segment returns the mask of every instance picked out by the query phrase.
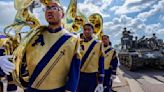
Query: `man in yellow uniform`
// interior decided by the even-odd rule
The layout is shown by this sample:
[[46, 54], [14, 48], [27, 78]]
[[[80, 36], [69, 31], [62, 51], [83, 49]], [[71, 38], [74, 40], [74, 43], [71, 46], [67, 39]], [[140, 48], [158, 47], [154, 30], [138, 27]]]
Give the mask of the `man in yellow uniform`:
[[58, 2], [54, 1], [49, 1], [47, 5], [46, 6], [45, 17], [47, 21], [50, 24], [46, 27], [42, 27], [36, 30], [40, 30], [40, 32], [35, 36], [30, 41], [26, 49], [24, 57], [24, 61], [21, 63], [24, 65], [22, 65], [20, 74], [22, 74], [20, 78], [20, 83], [27, 88], [26, 91], [29, 92], [75, 92], [76, 89], [78, 84], [80, 69], [80, 56], [79, 51], [80, 53], [79, 47], [80, 43], [78, 39], [75, 35], [68, 33], [68, 31], [63, 28], [62, 25], [61, 20], [64, 16], [64, 12], [62, 7]]
[[109, 36], [107, 35], [103, 35], [102, 37], [102, 41], [103, 43], [105, 56], [104, 57], [104, 64], [105, 74], [103, 86], [104, 86], [104, 92], [113, 92], [111, 88], [112, 84], [112, 80], [110, 79], [114, 79], [114, 78], [116, 75], [116, 71], [118, 64], [118, 60], [116, 56], [116, 52], [111, 46], [111, 42], [109, 40]]
[[92, 25], [88, 23], [83, 26], [83, 32], [84, 40], [85, 41], [81, 42], [81, 52], [82, 58], [81, 63], [80, 78], [77, 92], [94, 92], [94, 90], [96, 90], [95, 92], [97, 92], [97, 90], [103, 90], [103, 86], [104, 72], [104, 60], [103, 53], [102, 44], [101, 42], [96, 40], [92, 37], [94, 28], [93, 25]]

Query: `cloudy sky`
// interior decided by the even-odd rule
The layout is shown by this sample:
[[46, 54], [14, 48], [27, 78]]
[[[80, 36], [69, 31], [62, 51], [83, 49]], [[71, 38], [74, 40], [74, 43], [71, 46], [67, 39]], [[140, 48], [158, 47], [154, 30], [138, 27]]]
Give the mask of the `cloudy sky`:
[[[78, 7], [82, 13], [83, 13], [87, 16], [88, 16], [93, 13], [99, 13], [103, 16], [104, 24], [104, 33], [110, 35], [110, 38], [113, 43], [116, 44], [120, 42], [121, 32], [122, 32], [124, 27], [127, 27], [127, 29], [132, 31], [135, 36], [141, 37], [144, 35], [151, 37], [152, 33], [156, 33], [156, 35], [160, 38], [164, 40], [164, 0], [78, 0]], [[16, 13], [16, 11], [14, 8], [13, 0], [0, 0], [0, 31], [3, 31], [3, 28], [8, 25], [12, 23], [13, 23], [14, 17]], [[44, 18], [44, 14], [42, 10], [43, 9], [35, 9], [34, 13], [40, 20], [42, 24], [45, 24]], [[67, 8], [69, 1], [70, 0], [60, 0], [64, 7]]]

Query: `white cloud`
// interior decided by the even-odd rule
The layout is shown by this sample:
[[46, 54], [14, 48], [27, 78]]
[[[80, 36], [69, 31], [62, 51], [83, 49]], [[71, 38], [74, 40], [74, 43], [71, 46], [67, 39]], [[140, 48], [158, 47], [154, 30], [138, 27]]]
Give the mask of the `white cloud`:
[[132, 19], [130, 24], [128, 24], [128, 27], [130, 27], [137, 30], [143, 30], [141, 29], [145, 30], [142, 28], [146, 27], [144, 25], [144, 21], [142, 19], [136, 18], [134, 19]]
[[152, 6], [152, 9], [150, 11], [146, 12], [140, 13], [137, 17], [144, 19], [148, 19], [147, 18], [152, 16], [158, 13], [164, 13], [164, 6], [163, 8], [164, 4], [164, 0], [160, 0], [162, 1], [159, 1], [157, 5]]
[[113, 6], [115, 7], [111, 7], [110, 10], [114, 12], [120, 8], [120, 6]]
[[0, 13], [0, 25], [2, 26], [6, 26], [13, 23], [14, 21], [14, 17], [16, 16], [12, 16], [16, 14], [16, 10], [15, 10], [13, 2], [7, 1], [9, 2], [0, 1], [0, 10], [1, 8]]
[[125, 15], [121, 15], [120, 19], [122, 24], [127, 25], [131, 24], [131, 22], [132, 18], [128, 17]]
[[113, 21], [113, 24], [118, 24], [122, 21], [118, 18], [115, 18], [111, 21]]
[[122, 6], [118, 7], [118, 6], [114, 8], [111, 9], [117, 10], [114, 12], [117, 14], [124, 14], [128, 13], [139, 12], [149, 7], [151, 7], [151, 5], [155, 3], [155, 2], [159, 0], [126, 0], [124, 4]]
[[159, 20], [164, 23], [164, 15], [160, 15]]
[[145, 31], [147, 35], [151, 35], [153, 33], [160, 33], [157, 31], [159, 31], [161, 27], [159, 26], [161, 26], [159, 22], [158, 24], [154, 24], [148, 25], [147, 26]]
[[91, 15], [93, 13], [98, 13], [102, 15], [102, 17], [109, 17], [109, 14], [106, 14], [102, 13], [102, 12], [99, 7], [91, 3], [86, 4], [82, 3], [79, 3], [78, 6], [79, 10], [85, 14], [87, 16]]
[[112, 1], [113, 0], [85, 0], [84, 3], [85, 4], [91, 3], [99, 7], [101, 11], [102, 10], [103, 10], [109, 7]]
[[88, 4], [81, 4], [83, 3], [79, 4], [78, 5], [79, 10], [85, 13], [85, 15], [89, 16], [91, 13], [101, 13], [100, 9], [96, 6], [90, 3]]
[[159, 33], [157, 34], [161, 35], [161, 38], [162, 36], [164, 41], [164, 36], [163, 38], [164, 32], [164, 27], [163, 29], [160, 29], [155, 33]]
[[156, 33], [158, 37], [163, 39], [164, 40], [163, 34], [164, 36], [164, 30], [161, 25], [160, 23], [152, 24], [150, 24], [148, 25], [143, 22], [145, 21], [139, 18], [132, 18], [125, 16], [127, 15], [122, 15], [118, 18], [115, 18], [111, 21], [113, 22], [108, 22], [104, 23], [104, 33], [112, 36], [109, 38], [113, 40], [111, 40], [115, 45], [116, 43], [119, 44], [116, 42], [120, 42], [120, 38], [122, 37], [122, 32], [124, 27], [127, 27], [127, 30], [130, 30], [133, 34], [134, 36], [138, 36], [139, 38], [143, 36], [144, 35], [146, 35], [148, 37], [152, 36], [153, 33]]
[[112, 19], [112, 22], [105, 23], [106, 26], [108, 23], [112, 23], [114, 25], [121, 24], [127, 26], [132, 23], [131, 19], [132, 21], [132, 18], [126, 16], [126, 15], [122, 15], [119, 17], [115, 17], [117, 18]]
[[110, 17], [110, 16], [107, 11], [106, 13], [106, 11], [109, 7], [111, 3], [112, 0], [84, 0], [84, 3], [78, 3], [78, 7], [81, 12], [82, 12], [87, 16], [88, 16], [93, 13], [98, 13], [102, 15], [102, 17]]
[[110, 39], [113, 44], [115, 44], [118, 43], [116, 44], [120, 43], [120, 39], [122, 32], [123, 26], [120, 24], [118, 24], [116, 25], [111, 22], [104, 24], [104, 34], [106, 34], [110, 36]]

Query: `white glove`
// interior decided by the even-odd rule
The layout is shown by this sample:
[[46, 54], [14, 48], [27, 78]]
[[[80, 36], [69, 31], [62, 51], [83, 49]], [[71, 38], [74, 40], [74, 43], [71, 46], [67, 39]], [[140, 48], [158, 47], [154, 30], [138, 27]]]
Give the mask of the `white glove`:
[[116, 75], [112, 75], [111, 78], [112, 80], [116, 79]]
[[104, 91], [103, 84], [98, 84], [94, 91], [95, 92], [103, 92]]
[[5, 56], [0, 56], [0, 67], [6, 75], [10, 75], [10, 72], [14, 72], [12, 71], [15, 70], [15, 65], [11, 62], [8, 60], [13, 57], [11, 55], [7, 55]]

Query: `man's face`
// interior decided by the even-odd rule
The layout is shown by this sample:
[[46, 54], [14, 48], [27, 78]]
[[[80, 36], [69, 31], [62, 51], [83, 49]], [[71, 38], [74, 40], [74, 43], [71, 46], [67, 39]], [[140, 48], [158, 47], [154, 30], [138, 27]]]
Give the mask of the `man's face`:
[[55, 3], [49, 2], [51, 3], [48, 3], [47, 7], [46, 5], [45, 17], [48, 23], [51, 24], [56, 24], [60, 22], [64, 15], [63, 12], [62, 8], [56, 3]]
[[108, 45], [109, 44], [109, 40], [107, 36], [103, 36], [102, 39], [102, 41], [104, 45]]
[[91, 26], [85, 25], [83, 29], [83, 33], [85, 38], [88, 38], [92, 36], [93, 32], [93, 30]]

